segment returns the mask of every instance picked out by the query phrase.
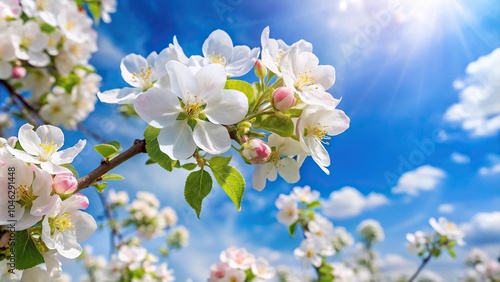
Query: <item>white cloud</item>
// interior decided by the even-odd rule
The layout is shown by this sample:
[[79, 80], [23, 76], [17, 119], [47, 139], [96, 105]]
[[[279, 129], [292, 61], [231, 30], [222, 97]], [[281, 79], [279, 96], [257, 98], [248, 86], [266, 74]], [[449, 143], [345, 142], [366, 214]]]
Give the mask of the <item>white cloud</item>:
[[389, 200], [382, 194], [372, 192], [366, 196], [362, 195], [356, 188], [346, 186], [337, 191], [332, 192], [329, 197], [329, 199], [323, 202], [323, 211], [325, 215], [334, 218], [343, 218], [352, 217], [358, 215], [365, 210], [388, 204]]
[[460, 225], [461, 230], [465, 233], [465, 241], [469, 243], [481, 244], [496, 243], [498, 242], [498, 238], [500, 238], [500, 211], [494, 211], [492, 212], [481, 212], [474, 215], [471, 220]]
[[[414, 273], [418, 267], [418, 264], [409, 260], [398, 254], [386, 254], [380, 258], [378, 265], [382, 273], [386, 276], [390, 278], [390, 281], [395, 281], [403, 275], [408, 277]], [[419, 281], [423, 280], [428, 281], [441, 282], [445, 280], [437, 273], [427, 269], [425, 269], [419, 274], [418, 279]]]
[[447, 214], [452, 213], [455, 209], [455, 207], [451, 204], [443, 203], [445, 204], [441, 204], [438, 208], [438, 210], [440, 213], [444, 213]]
[[446, 175], [444, 171], [438, 168], [429, 165], [425, 165], [417, 168], [415, 170], [409, 171], [401, 175], [396, 186], [392, 188], [392, 193], [399, 194], [403, 193], [413, 196], [419, 195], [419, 191], [429, 191], [435, 189], [440, 182]]
[[500, 163], [498, 163], [490, 167], [481, 167], [479, 170], [479, 174], [483, 176], [492, 175], [492, 174], [496, 174], [500, 173]]
[[498, 62], [500, 61], [500, 48], [496, 48], [493, 52], [470, 63], [466, 68], [466, 77], [462, 80], [454, 81], [454, 87], [460, 89], [459, 102], [450, 106], [444, 116], [445, 120], [450, 122], [459, 123], [463, 129], [468, 131], [475, 137], [492, 135], [500, 130], [500, 94], [500, 66]]
[[126, 55], [122, 49], [115, 44], [111, 38], [107, 36], [103, 33], [101, 33], [98, 38], [97, 44], [98, 46], [98, 52], [93, 55], [93, 61], [96, 66], [100, 67], [109, 68], [109, 67], [119, 69], [119, 65], [122, 59]]
[[452, 161], [458, 164], [468, 164], [470, 161], [470, 157], [466, 155], [457, 152], [453, 152], [455, 153], [452, 153], [451, 158]]

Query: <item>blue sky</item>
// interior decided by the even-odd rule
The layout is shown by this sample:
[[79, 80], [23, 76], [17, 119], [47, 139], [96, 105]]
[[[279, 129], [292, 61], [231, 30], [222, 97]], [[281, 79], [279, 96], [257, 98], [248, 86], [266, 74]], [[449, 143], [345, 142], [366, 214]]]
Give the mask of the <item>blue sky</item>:
[[[405, 252], [405, 233], [430, 229], [427, 223], [429, 217], [445, 216], [468, 229], [468, 245], [458, 251], [459, 258], [454, 261], [445, 257], [428, 268], [439, 274], [447, 281], [451, 281], [462, 266], [467, 250], [474, 246], [482, 247], [493, 255], [500, 254], [500, 214], [500, 192], [500, 131], [493, 121], [489, 126], [481, 124], [466, 129], [470, 116], [452, 120], [447, 113], [452, 105], [461, 103], [460, 96], [468, 86], [480, 83], [490, 96], [489, 100], [496, 110], [487, 112], [482, 104], [473, 109], [485, 120], [497, 118], [500, 111], [498, 78], [491, 76], [485, 81], [465, 72], [468, 65], [500, 47], [500, 7], [492, 0], [466, 1], [451, 0], [393, 1], [285, 1], [216, 0], [212, 1], [143, 1], [119, 0], [117, 13], [112, 15], [112, 23], [98, 25], [100, 52], [95, 54], [91, 62], [103, 77], [101, 91], [125, 86], [119, 71], [119, 63], [122, 57], [130, 53], [144, 55], [166, 48], [175, 34], [187, 55], [201, 54], [202, 43], [214, 29], [223, 29], [231, 36], [235, 44], [259, 47], [262, 28], [270, 26], [272, 38], [281, 39], [290, 44], [300, 39], [311, 42], [321, 64], [330, 64], [336, 68], [337, 80], [329, 93], [342, 100], [339, 106], [351, 119], [351, 127], [344, 133], [332, 139], [328, 148], [332, 161], [330, 176], [325, 175], [312, 160], [307, 160], [301, 170], [301, 180], [294, 186], [279, 180], [269, 185], [260, 193], [248, 186], [241, 212], [237, 211], [221, 189], [215, 188], [204, 203], [202, 219], [198, 220], [183, 198], [184, 171], [169, 173], [157, 167], [143, 166], [147, 156], [140, 156], [115, 170], [128, 180], [112, 184], [111, 188], [128, 190], [132, 196], [139, 189], [154, 192], [164, 204], [174, 207], [179, 214], [180, 220], [192, 233], [190, 247], [172, 255], [169, 261], [179, 282], [190, 278], [198, 282], [207, 277], [210, 265], [218, 260], [218, 253], [231, 245], [245, 247], [255, 254], [268, 256], [274, 265], [284, 264], [299, 267], [291, 255], [301, 238], [289, 238], [284, 227], [277, 223], [274, 201], [280, 193], [289, 193], [292, 187], [308, 185], [320, 191], [326, 202], [333, 191], [342, 202], [343, 212], [338, 210], [327, 211], [335, 225], [345, 226], [352, 233], [362, 219], [373, 218], [381, 222], [386, 232], [386, 240], [375, 248], [383, 254], [398, 254], [401, 259], [396, 263], [385, 263], [386, 270], [397, 268], [409, 274], [415, 270], [417, 260]], [[115, 113], [116, 106], [98, 103], [95, 112], [83, 123], [109, 140], [118, 139], [124, 147], [141, 137], [146, 124], [138, 120], [124, 120]], [[75, 162], [82, 175], [98, 165], [99, 159], [89, 146]], [[500, 75], [500, 56], [489, 56], [479, 64], [487, 73]], [[346, 185], [361, 192], [355, 198], [339, 191]], [[487, 212], [487, 217], [499, 220], [487, 225], [474, 215]], [[104, 233], [98, 232], [88, 243], [102, 244]], [[250, 167], [237, 161], [233, 165], [245, 169], [247, 181], [251, 178]], [[393, 188], [399, 185], [401, 191], [419, 191], [415, 196], [407, 193], [394, 194]], [[101, 212], [101, 206], [95, 204], [88, 209], [96, 215]], [[99, 203], [93, 191], [86, 191], [92, 202]], [[82, 136], [71, 132], [68, 144]], [[366, 198], [371, 193], [376, 193], [378, 200]], [[402, 175], [406, 175], [404, 182], [398, 183]], [[159, 242], [149, 242], [150, 246], [156, 246]]]

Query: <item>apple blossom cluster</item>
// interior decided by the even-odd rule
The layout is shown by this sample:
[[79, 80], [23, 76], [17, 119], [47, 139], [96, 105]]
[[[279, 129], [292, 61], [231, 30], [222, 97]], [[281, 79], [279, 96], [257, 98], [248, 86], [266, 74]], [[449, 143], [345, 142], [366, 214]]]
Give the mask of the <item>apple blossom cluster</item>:
[[117, 253], [112, 255], [109, 262], [102, 256], [92, 256], [92, 248], [87, 247], [82, 257], [87, 275], [80, 281], [89, 281], [87, 282], [100, 281], [116, 282], [123, 281], [139, 281], [162, 282], [168, 282], [175, 281], [175, 277], [172, 270], [168, 268], [168, 264], [164, 263], [158, 264], [159, 259], [142, 246], [139, 240], [136, 238], [131, 240], [126, 244], [120, 246]]
[[466, 245], [463, 240], [464, 234], [453, 222], [449, 222], [446, 218], [440, 217], [437, 221], [434, 217], [429, 219], [429, 223], [434, 230], [434, 233], [425, 233], [421, 231], [417, 231], [414, 233], [409, 233], [405, 236], [408, 242], [408, 250], [418, 254], [418, 256], [422, 258], [428, 256], [439, 257], [443, 249], [447, 251], [451, 257], [455, 257], [455, 253], [453, 249], [456, 245], [461, 246]]
[[[75, 193], [78, 185], [75, 176], [67, 167], [84, 147], [87, 141], [81, 140], [74, 146], [63, 150], [59, 150], [64, 144], [64, 135], [59, 128], [48, 125], [40, 126], [34, 131], [32, 125], [26, 124], [19, 129], [18, 137], [12, 137], [7, 140], [0, 138], [0, 235], [2, 244], [1, 257], [7, 261], [8, 273], [13, 275], [12, 279], [17, 282], [16, 275], [22, 281], [33, 281], [29, 277], [47, 277], [46, 281], [60, 277], [62, 269], [59, 258], [75, 259], [83, 252], [79, 242], [85, 240], [93, 234], [97, 227], [94, 217], [82, 211], [89, 206], [89, 199], [82, 194]], [[15, 241], [15, 245], [7, 244], [11, 241]]]
[[477, 248], [472, 248], [468, 254], [466, 262], [467, 268], [466, 272], [461, 277], [460, 281], [477, 282], [496, 282], [500, 281], [500, 262], [498, 259], [492, 258], [484, 251]]
[[[332, 136], [340, 134], [349, 127], [350, 120], [344, 112], [336, 108], [340, 101], [326, 91], [335, 83], [335, 70], [333, 66], [319, 64], [319, 60], [312, 52], [312, 44], [303, 40], [287, 45], [283, 41], [270, 38], [268, 26], [261, 33], [261, 47], [235, 46], [227, 33], [221, 30], [212, 31], [201, 47], [202, 55], [187, 56], [175, 37], [170, 45], [159, 53], [153, 52], [145, 58], [136, 54], [130, 54], [123, 58], [120, 66], [122, 77], [131, 86], [97, 93], [102, 102], [126, 105], [149, 125], [145, 132], [146, 140], [153, 147], [147, 152], [152, 160], [168, 170], [180, 165], [180, 161], [195, 159], [200, 170], [192, 173], [192, 179], [201, 177], [203, 181], [210, 179], [204, 175], [204, 166], [208, 162], [211, 169], [209, 155], [220, 155], [234, 147], [246, 162], [256, 166], [252, 179], [252, 186], [259, 191], [265, 187], [267, 180], [274, 181], [278, 174], [289, 183], [295, 183], [300, 179], [299, 168], [307, 156], [311, 157], [325, 173], [329, 174], [330, 157], [324, 146]], [[247, 74], [253, 67], [258, 81], [252, 84], [235, 78]], [[239, 195], [228, 194], [239, 208]], [[199, 214], [199, 203], [190, 203]], [[233, 170], [228, 167], [215, 169]]]
[[229, 248], [220, 253], [220, 262], [211, 266], [210, 271], [210, 276], [208, 280], [210, 282], [222, 282], [226, 281], [239, 282], [262, 281], [269, 281], [275, 277], [276, 273], [273, 267], [269, 266], [269, 263], [263, 257], [256, 258], [244, 248], [230, 247]]
[[[30, 92], [29, 103], [44, 121], [67, 128], [73, 129], [93, 111], [96, 100], [95, 94], [98, 90], [101, 78], [89, 63], [90, 55], [97, 51], [97, 34], [92, 25], [93, 21], [86, 12], [83, 5], [86, 1], [62, 0], [5, 0], [0, 3], [0, 79], [17, 90], [23, 91], [22, 96]], [[88, 1], [87, 6], [97, 21], [101, 16], [105, 22], [110, 20], [109, 13], [116, 11], [116, 0], [101, 0], [99, 1]], [[19, 109], [26, 120], [33, 120], [31, 113]], [[20, 99], [15, 97], [11, 94], [11, 100]]]

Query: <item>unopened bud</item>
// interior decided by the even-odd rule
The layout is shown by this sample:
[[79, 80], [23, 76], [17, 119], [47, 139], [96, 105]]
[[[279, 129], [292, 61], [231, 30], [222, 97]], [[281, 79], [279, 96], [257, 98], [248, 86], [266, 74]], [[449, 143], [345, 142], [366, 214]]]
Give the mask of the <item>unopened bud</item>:
[[78, 182], [71, 172], [63, 172], [65, 173], [60, 173], [55, 175], [52, 186], [53, 190], [58, 194], [70, 194], [74, 192], [78, 187]]
[[21, 79], [25, 77], [27, 72], [26, 68], [25, 68], [21, 66], [14, 66], [12, 70], [12, 78], [17, 79]]
[[276, 109], [280, 111], [285, 111], [289, 109], [295, 105], [296, 101], [293, 90], [285, 86], [281, 86], [276, 89], [273, 93], [273, 104], [275, 108]]
[[267, 74], [267, 69], [260, 59], [257, 59], [254, 65], [254, 71], [257, 77], [258, 77], [261, 79], [263, 79]]
[[243, 147], [242, 154], [245, 159], [252, 164], [261, 164], [267, 162], [271, 153], [271, 148], [263, 141], [259, 139], [252, 139], [242, 145]]

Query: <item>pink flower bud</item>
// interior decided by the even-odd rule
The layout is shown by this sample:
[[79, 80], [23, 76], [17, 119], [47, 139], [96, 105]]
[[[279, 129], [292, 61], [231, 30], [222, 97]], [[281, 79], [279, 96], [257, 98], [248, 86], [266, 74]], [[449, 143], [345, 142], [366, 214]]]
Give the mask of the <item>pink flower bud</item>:
[[254, 71], [257, 77], [258, 77], [261, 79], [263, 79], [267, 74], [267, 69], [260, 59], [257, 59], [254, 65]]
[[71, 172], [63, 172], [65, 173], [60, 173], [55, 175], [52, 186], [54, 191], [58, 194], [70, 194], [74, 192], [78, 187], [78, 182]]
[[66, 201], [71, 200], [73, 204], [73, 206], [77, 208], [78, 209], [85, 209], [89, 206], [89, 202], [88, 198], [84, 195], [80, 193], [76, 193], [78, 194], [75, 194], [66, 200]]
[[271, 153], [270, 147], [263, 141], [259, 139], [252, 139], [242, 145], [243, 147], [242, 154], [245, 159], [252, 164], [261, 164], [267, 162]]
[[295, 99], [293, 90], [285, 86], [281, 86], [276, 89], [273, 94], [273, 103], [275, 108], [280, 111], [285, 111], [294, 106], [296, 102], [296, 97]]
[[23, 78], [25, 77], [27, 72], [26, 68], [25, 68], [21, 66], [15, 66], [12, 70], [12, 78], [19, 79]]

